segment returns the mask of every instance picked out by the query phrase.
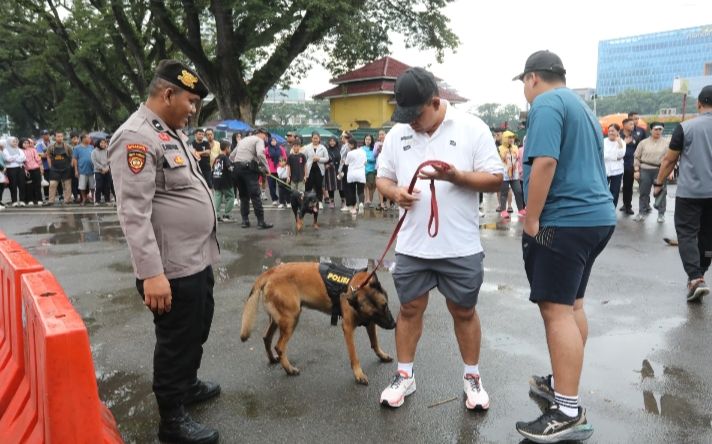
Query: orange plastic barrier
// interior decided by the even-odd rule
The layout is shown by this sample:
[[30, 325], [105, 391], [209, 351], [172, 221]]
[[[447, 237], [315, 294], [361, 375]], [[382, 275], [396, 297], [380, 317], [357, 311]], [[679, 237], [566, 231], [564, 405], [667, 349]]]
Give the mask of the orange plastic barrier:
[[87, 329], [56, 279], [14, 241], [0, 241], [0, 275], [2, 279], [2, 322], [0, 326], [3, 337], [0, 371], [0, 443], [122, 443], [113, 415], [99, 400]]

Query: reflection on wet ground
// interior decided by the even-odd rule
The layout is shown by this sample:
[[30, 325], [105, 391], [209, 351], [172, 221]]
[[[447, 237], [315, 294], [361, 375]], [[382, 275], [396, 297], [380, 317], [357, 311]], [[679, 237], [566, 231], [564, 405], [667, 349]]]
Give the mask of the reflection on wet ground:
[[62, 245], [104, 241], [108, 242], [117, 241], [123, 241], [123, 233], [115, 214], [79, 213], [75, 214], [66, 214], [56, 218], [44, 225], [34, 226], [28, 232], [19, 233], [19, 235], [51, 235], [39, 242], [54, 245]]
[[699, 411], [688, 399], [671, 393], [674, 389], [681, 388], [688, 390], [694, 390], [702, 385], [696, 376], [690, 374], [685, 370], [681, 368], [666, 366], [644, 359], [640, 370], [641, 380], [641, 387], [643, 391], [643, 402], [645, 410], [649, 413], [668, 418], [676, 423], [689, 427], [712, 427], [712, 413]]
[[102, 395], [103, 402], [109, 407], [116, 418], [122, 418], [118, 423], [119, 430], [123, 437], [133, 437], [135, 442], [150, 442], [154, 440], [153, 433], [147, 436], [148, 432], [154, 430], [155, 414], [156, 409], [152, 389], [151, 382], [144, 379], [142, 375], [115, 371], [97, 371], [96, 375], [99, 391]]

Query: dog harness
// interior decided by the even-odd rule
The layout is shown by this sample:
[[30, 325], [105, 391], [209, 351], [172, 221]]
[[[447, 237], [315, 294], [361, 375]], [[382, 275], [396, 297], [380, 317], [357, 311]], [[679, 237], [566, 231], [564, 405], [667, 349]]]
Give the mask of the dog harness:
[[338, 319], [342, 314], [340, 303], [340, 296], [348, 290], [348, 285], [351, 280], [357, 271], [349, 268], [332, 264], [322, 263], [319, 266], [319, 273], [326, 287], [328, 295], [332, 302], [331, 325], [336, 327]]

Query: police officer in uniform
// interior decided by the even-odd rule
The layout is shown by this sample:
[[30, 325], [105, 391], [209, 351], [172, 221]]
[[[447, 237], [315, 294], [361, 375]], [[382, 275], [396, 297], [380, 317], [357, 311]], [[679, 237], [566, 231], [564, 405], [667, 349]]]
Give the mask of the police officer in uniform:
[[259, 176], [267, 177], [269, 171], [265, 154], [265, 142], [271, 137], [267, 130], [260, 128], [255, 134], [242, 139], [231, 154], [230, 159], [234, 165], [234, 173], [239, 195], [242, 220], [242, 228], [250, 228], [249, 215], [249, 204], [251, 200], [258, 222], [258, 228], [263, 229], [268, 229], [274, 226], [265, 222], [259, 183]]
[[206, 86], [193, 70], [175, 60], [162, 60], [149, 87], [149, 99], [114, 133], [109, 148], [109, 160], [116, 192], [118, 216], [130, 251], [138, 290], [148, 308], [153, 312], [156, 338], [154, 357], [153, 389], [157, 400], [161, 419], [158, 434], [159, 440], [184, 443], [213, 443], [218, 441], [218, 431], [193, 421], [185, 411], [184, 406], [209, 399], [220, 394], [220, 385], [197, 379], [204, 345], [208, 337], [214, 310], [213, 291], [214, 279], [211, 264], [217, 262], [219, 251], [216, 235], [216, 215], [210, 191], [185, 136], [181, 130], [196, 111], [196, 106], [208, 93]]

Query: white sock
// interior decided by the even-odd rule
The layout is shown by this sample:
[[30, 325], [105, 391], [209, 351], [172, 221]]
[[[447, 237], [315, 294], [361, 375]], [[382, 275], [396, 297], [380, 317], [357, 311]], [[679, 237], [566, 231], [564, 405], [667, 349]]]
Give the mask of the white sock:
[[472, 365], [465, 364], [464, 367], [464, 375], [472, 374], [473, 375], [479, 375], [479, 366], [478, 364]]
[[555, 401], [558, 405], [560, 411], [568, 416], [573, 418], [578, 416], [578, 396], [568, 396], [562, 395], [555, 391]]
[[408, 378], [412, 377], [413, 373], [413, 362], [408, 363], [404, 363], [398, 362], [398, 367], [397, 372], [402, 372], [408, 375]]

